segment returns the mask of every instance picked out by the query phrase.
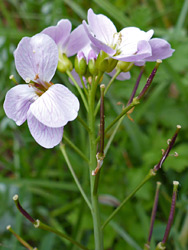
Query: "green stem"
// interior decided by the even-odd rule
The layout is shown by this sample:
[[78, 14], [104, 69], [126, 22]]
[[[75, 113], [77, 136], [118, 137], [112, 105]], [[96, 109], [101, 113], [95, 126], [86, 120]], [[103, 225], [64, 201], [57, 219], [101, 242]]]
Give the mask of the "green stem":
[[119, 211], [125, 204], [130, 198], [132, 198], [137, 191], [150, 179], [154, 176], [156, 175], [156, 174], [152, 168], [149, 172], [137, 187], [126, 197], [123, 201], [113, 212], [106, 220], [102, 226], [102, 229], [104, 229], [104, 228], [112, 219]]
[[[104, 96], [105, 96], [110, 87], [116, 78], [121, 72], [120, 68], [119, 70], [117, 70], [113, 77], [111, 79], [106, 87], [104, 92]], [[100, 98], [95, 109], [95, 117], [96, 115], [97, 114], [100, 107], [100, 100], [101, 102]]]
[[125, 116], [125, 115], [121, 117], [118, 122], [109, 139], [105, 147], [104, 151], [104, 155], [106, 155], [113, 140], [122, 122]]
[[[105, 135], [111, 128], [112, 127], [121, 119], [121, 118], [125, 116], [127, 112], [140, 103], [138, 99], [136, 98], [134, 98], [132, 102], [133, 103], [131, 103], [122, 110], [122, 111], [112, 122], [105, 130]], [[98, 142], [100, 138], [101, 137], [97, 137], [96, 140], [96, 142]]]
[[88, 104], [84, 95], [81, 88], [80, 87], [72, 75], [70, 71], [67, 70], [66, 72], [68, 76], [72, 81], [77, 89], [81, 97], [85, 107], [88, 113]]
[[81, 245], [81, 244], [65, 234], [47, 225], [43, 223], [38, 220], [36, 220], [34, 224], [35, 228], [39, 228], [49, 232], [55, 233], [55, 234], [60, 236], [61, 237], [66, 239], [72, 243], [72, 244], [77, 245], [80, 249], [87, 250], [88, 250], [85, 246]]
[[[88, 122], [90, 131], [89, 134], [90, 154], [90, 165], [89, 163], [90, 171], [90, 176], [91, 196], [93, 212], [92, 214], [93, 216], [94, 236], [95, 240], [95, 249], [98, 250], [103, 250], [103, 240], [101, 226], [99, 210], [99, 206], [98, 197], [97, 193], [93, 193], [95, 176], [92, 176], [92, 171], [95, 170], [96, 166], [96, 149], [95, 128], [95, 116], [94, 112], [95, 100], [95, 95], [98, 82], [96, 80], [96, 82], [92, 84], [91, 88], [89, 89], [88, 104], [89, 102]], [[100, 76], [98, 76], [98, 79], [100, 79]]]
[[86, 88], [85, 84], [81, 75], [79, 75], [83, 88], [86, 95], [87, 96], [88, 96], [88, 92]]
[[37, 250], [37, 248], [34, 248], [29, 244], [20, 236], [12, 229], [10, 225], [8, 227], [7, 225], [7, 230], [11, 232], [23, 246], [29, 250]]
[[90, 202], [87, 197], [77, 177], [74, 171], [67, 155], [67, 154], [65, 150], [65, 146], [61, 144], [60, 145], [60, 149], [64, 157], [70, 171], [79, 190], [88, 206], [90, 209], [91, 211], [92, 209]]
[[78, 121], [82, 124], [85, 129], [89, 132], [89, 128], [83, 119], [78, 115], [77, 118]]
[[89, 163], [89, 160], [88, 159], [83, 153], [75, 144], [71, 142], [67, 136], [63, 135], [63, 138], [66, 143], [70, 145], [69, 146], [73, 148], [75, 151], [76, 152], [87, 162]]

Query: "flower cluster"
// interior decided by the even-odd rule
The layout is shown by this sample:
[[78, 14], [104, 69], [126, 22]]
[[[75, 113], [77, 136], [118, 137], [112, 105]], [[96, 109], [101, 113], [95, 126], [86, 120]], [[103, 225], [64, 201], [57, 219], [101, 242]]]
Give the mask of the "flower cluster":
[[[62, 139], [64, 126], [77, 117], [79, 108], [79, 102], [76, 96], [67, 88], [63, 85], [58, 83], [54, 84], [51, 81], [57, 69], [64, 73], [71, 72], [81, 87], [81, 79], [86, 83], [89, 76], [96, 76], [100, 73], [107, 73], [112, 76], [119, 70], [119, 74], [116, 79], [122, 80], [129, 79], [130, 75], [129, 71], [133, 65], [142, 66], [148, 61], [153, 61], [170, 57], [174, 51], [171, 47], [169, 43], [162, 39], [156, 38], [151, 38], [153, 35], [153, 30], [145, 32], [135, 27], [127, 27], [118, 32], [112, 21], [102, 14], [96, 15], [91, 8], [88, 11], [88, 23], [84, 22], [71, 32], [71, 22], [66, 19], [60, 20], [56, 26], [52, 26], [45, 29], [40, 33], [30, 38], [25, 36], [20, 42], [14, 53], [15, 65], [18, 72], [26, 83], [17, 85], [7, 92], [4, 104], [4, 109], [7, 116], [15, 121], [18, 126], [27, 121], [30, 132], [37, 143], [46, 148], [51, 148], [59, 144]], [[72, 63], [69, 57], [76, 55], [75, 64], [75, 69], [73, 69]]]

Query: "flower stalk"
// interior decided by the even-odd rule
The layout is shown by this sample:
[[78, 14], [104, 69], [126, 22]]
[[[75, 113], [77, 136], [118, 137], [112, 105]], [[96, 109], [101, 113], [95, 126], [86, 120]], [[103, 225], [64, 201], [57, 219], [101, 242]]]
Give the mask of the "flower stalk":
[[168, 146], [164, 152], [158, 164], [154, 166], [154, 171], [158, 171], [162, 166], [162, 165], [168, 156], [176, 140], [178, 134], [181, 128], [181, 126], [179, 125], [177, 125], [177, 129], [176, 129], [175, 133], [170, 141], [169, 145]]
[[89, 166], [90, 172], [90, 187], [91, 191], [92, 209], [93, 222], [94, 230], [95, 245], [95, 249], [99, 250], [103, 250], [103, 237], [101, 227], [100, 217], [99, 206], [98, 195], [95, 191], [94, 193], [95, 180], [95, 176], [92, 175], [92, 173], [96, 168], [96, 148], [95, 127], [95, 116], [94, 112], [95, 108], [95, 98], [96, 90], [99, 80], [100, 82], [101, 75], [98, 75], [97, 80], [95, 81], [91, 84], [91, 88], [89, 89], [88, 102], [89, 106], [88, 119], [88, 123], [90, 131], [89, 134], [90, 156], [90, 162]]
[[150, 243], [153, 231], [153, 228], [156, 215], [157, 207], [158, 207], [159, 191], [161, 186], [161, 182], [157, 182], [156, 189], [156, 191], [154, 201], [152, 212], [150, 226], [148, 240], [144, 247], [144, 250], [149, 250], [150, 248]]
[[138, 96], [137, 98], [138, 100], [142, 99], [145, 94], [148, 90], [153, 80], [153, 79], [155, 76], [159, 66], [162, 62], [162, 60], [158, 59], [154, 68], [147, 81], [146, 84], [141, 92]]
[[141, 182], [142, 183], [138, 184], [136, 188], [125, 198], [122, 202], [112, 213], [106, 220], [102, 226], [102, 229], [106, 228], [105, 227], [114, 217], [127, 202], [128, 201], [132, 198], [137, 191], [149, 180], [157, 174], [152, 170], [154, 169], [150, 169], [150, 171], [149, 172]]
[[88, 206], [91, 211], [92, 209], [90, 202], [87, 197], [77, 177], [73, 169], [67, 154], [65, 149], [65, 145], [61, 144], [60, 145], [60, 149], [63, 155], [69, 169], [78, 188], [81, 194]]
[[179, 182], [177, 181], [173, 181], [173, 191], [172, 198], [171, 207], [169, 215], [168, 221], [165, 232], [162, 242], [159, 242], [158, 245], [157, 245], [155, 250], [165, 250], [166, 248], [166, 243], [168, 239], [169, 234], [171, 229], [174, 217], [176, 202], [177, 196], [177, 192], [179, 184]]
[[29, 250], [37, 250], [37, 248], [34, 248], [28, 243], [20, 236], [12, 229], [10, 225], [8, 225], [6, 229], [13, 234], [22, 245]]
[[13, 198], [14, 201], [16, 206], [23, 216], [27, 219], [33, 224], [35, 228], [39, 228], [44, 230], [47, 231], [54, 233], [59, 236], [63, 238], [68, 240], [69, 241], [73, 244], [77, 246], [81, 249], [85, 250], [89, 250], [86, 247], [81, 244], [65, 234], [43, 223], [38, 220], [33, 219], [29, 214], [21, 205], [19, 201], [19, 199], [18, 195], [15, 195]]

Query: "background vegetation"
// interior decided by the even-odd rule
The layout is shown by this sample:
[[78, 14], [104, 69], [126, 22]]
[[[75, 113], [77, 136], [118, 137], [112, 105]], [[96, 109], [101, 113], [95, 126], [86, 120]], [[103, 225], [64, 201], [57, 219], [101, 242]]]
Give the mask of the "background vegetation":
[[[167, 249], [187, 250], [188, 226], [188, 105], [188, 21], [186, 17], [188, 6], [188, 1], [170, 0], [94, 0], [90, 1], [78, 0], [40, 0], [36, 1], [28, 0], [0, 0], [0, 100], [1, 104], [0, 113], [0, 244], [1, 250], [20, 250], [24, 249], [20, 244], [6, 229], [7, 224], [11, 224], [13, 229], [32, 245], [41, 250], [62, 249], [77, 250], [65, 241], [53, 235], [34, 228], [17, 210], [12, 200], [12, 196], [18, 192], [23, 206], [31, 213], [34, 218], [39, 218], [49, 224], [65, 232], [85, 244], [88, 242], [90, 249], [93, 249], [92, 230], [92, 223], [88, 209], [77, 190], [58, 147], [51, 150], [44, 149], [35, 143], [30, 134], [26, 123], [20, 127], [6, 117], [2, 107], [5, 94], [14, 85], [9, 79], [9, 75], [14, 74], [19, 83], [24, 83], [16, 72], [13, 59], [13, 53], [18, 43], [23, 36], [32, 36], [48, 26], [56, 24], [59, 19], [66, 18], [70, 19], [74, 28], [87, 16], [87, 11], [91, 6], [95, 13], [103, 13], [113, 20], [118, 29], [128, 26], [136, 26], [146, 31], [152, 28], [156, 31], [154, 37], [160, 37], [168, 40], [176, 51], [172, 57], [164, 61], [160, 68], [147, 96], [142, 104], [137, 107], [131, 115], [133, 122], [126, 118], [116, 136], [105, 161], [101, 177], [100, 194], [110, 195], [121, 201], [157, 162], [161, 156], [161, 149], [166, 147], [167, 140], [174, 132], [177, 124], [183, 125], [174, 150], [178, 152], [179, 157], [169, 157], [155, 178], [142, 188], [105, 229], [105, 249], [125, 250], [141, 249], [147, 239], [156, 181], [162, 181], [162, 186], [159, 201], [159, 207], [155, 224], [152, 245], [162, 239], [167, 221], [170, 207], [173, 180], [178, 180], [180, 185], [175, 219]], [[106, 125], [121, 111], [121, 105], [117, 105], [118, 102], [126, 104], [139, 72], [136, 67], [131, 71], [132, 76], [130, 81], [124, 82], [116, 81], [105, 98]], [[77, 120], [65, 127], [65, 134], [74, 141], [77, 146], [87, 154], [87, 136]], [[88, 173], [87, 166], [67, 144], [67, 151], [76, 172], [86, 191], [89, 192]], [[113, 211], [113, 207], [103, 204], [107, 200], [101, 195], [101, 212], [104, 218]], [[77, 94], [74, 88], [64, 75], [56, 74], [54, 81], [64, 83]], [[143, 86], [153, 66], [152, 62], [147, 66], [140, 88]], [[79, 115], [86, 117], [82, 108]], [[104, 83], [109, 81], [107, 76]]]

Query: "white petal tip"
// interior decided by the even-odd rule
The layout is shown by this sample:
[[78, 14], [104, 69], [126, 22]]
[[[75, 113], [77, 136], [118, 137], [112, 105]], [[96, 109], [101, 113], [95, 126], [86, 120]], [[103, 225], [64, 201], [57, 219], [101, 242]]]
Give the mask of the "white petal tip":
[[181, 125], [177, 125], [177, 129], [181, 129]]
[[11, 225], [8, 225], [6, 228], [8, 231], [11, 227]]

